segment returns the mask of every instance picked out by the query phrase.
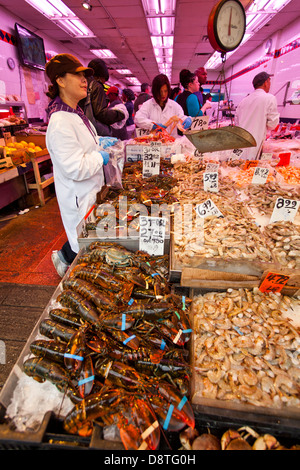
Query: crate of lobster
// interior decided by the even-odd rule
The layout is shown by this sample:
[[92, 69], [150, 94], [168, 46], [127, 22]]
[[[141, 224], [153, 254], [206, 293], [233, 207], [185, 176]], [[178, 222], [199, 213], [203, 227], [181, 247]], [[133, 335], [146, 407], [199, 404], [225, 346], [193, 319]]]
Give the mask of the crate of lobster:
[[[189, 314], [190, 299], [171, 293], [167, 279], [168, 261], [165, 257], [155, 257], [143, 252], [132, 252], [120, 245], [97, 241], [80, 252], [56, 291], [31, 335], [0, 396], [0, 401], [5, 410], [6, 434], [8, 429], [16, 429], [19, 436], [40, 427], [45, 415], [49, 411], [61, 421], [64, 435], [93, 440], [94, 433], [100, 430], [106, 435], [116, 431], [120, 448], [131, 449], [157, 449], [166, 433], [178, 432], [186, 426], [194, 427], [195, 421], [193, 410], [189, 401], [189, 366], [188, 349], [191, 333]], [[0, 425], [0, 443], [3, 438]]]

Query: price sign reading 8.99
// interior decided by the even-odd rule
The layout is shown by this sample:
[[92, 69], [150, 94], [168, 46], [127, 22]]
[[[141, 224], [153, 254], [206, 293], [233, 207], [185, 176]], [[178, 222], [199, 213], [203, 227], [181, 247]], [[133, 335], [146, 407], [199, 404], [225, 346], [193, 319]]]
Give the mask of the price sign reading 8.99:
[[289, 221], [293, 222], [296, 215], [299, 207], [300, 201], [279, 197], [276, 201], [271, 218], [269, 223], [272, 223], [278, 221]]
[[151, 255], [163, 255], [164, 253], [165, 227], [166, 229], [166, 218], [157, 217], [139, 216], [140, 226], [139, 250], [144, 251]]

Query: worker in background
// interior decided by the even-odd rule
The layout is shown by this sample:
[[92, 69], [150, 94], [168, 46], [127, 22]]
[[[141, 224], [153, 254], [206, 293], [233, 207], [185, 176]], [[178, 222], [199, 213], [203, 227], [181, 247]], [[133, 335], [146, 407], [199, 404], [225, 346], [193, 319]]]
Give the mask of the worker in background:
[[185, 115], [181, 106], [173, 100], [170, 99], [171, 87], [168, 77], [164, 74], [159, 74], [152, 80], [152, 98], [145, 102], [138, 111], [135, 116], [135, 122], [136, 126], [142, 129], [152, 130], [161, 127], [166, 128], [165, 124], [167, 124], [172, 121], [175, 125], [170, 133], [173, 137], [178, 137], [178, 134], [176, 124], [179, 120], [182, 121], [182, 126], [186, 129], [190, 127], [192, 123], [191, 117]]
[[192, 117], [201, 116], [203, 115], [207, 108], [210, 108], [210, 102], [206, 102], [202, 107], [196, 95], [196, 93], [200, 87], [197, 75], [193, 73], [186, 69], [180, 70], [180, 83], [185, 90], [177, 96], [174, 100], [183, 107], [184, 114]]
[[200, 86], [200, 87], [199, 91], [195, 92], [196, 96], [197, 96], [200, 103], [201, 107], [205, 104], [206, 100], [206, 97], [203, 91], [203, 86], [207, 81], [207, 72], [205, 68], [203, 67], [199, 67], [195, 72], [196, 76], [197, 75]]
[[134, 102], [134, 113], [136, 113], [142, 104], [146, 101], [151, 98], [151, 88], [149, 84], [147, 83], [142, 83], [141, 88], [141, 92]]
[[47, 96], [51, 98], [47, 111], [49, 119], [46, 136], [46, 145], [50, 155], [53, 166], [54, 181], [57, 200], [62, 220], [68, 240], [59, 251], [52, 251], [52, 260], [58, 274], [63, 277], [69, 266], [75, 258], [79, 250], [76, 228], [96, 199], [96, 195], [104, 183], [103, 165], [107, 164], [109, 160], [109, 153], [105, 151], [100, 151], [97, 133], [95, 128], [78, 105], [79, 101], [86, 98], [87, 92], [87, 78], [93, 75], [93, 69], [83, 66], [77, 58], [70, 54], [60, 54], [53, 57], [46, 65], [46, 73], [51, 82], [48, 88]]
[[104, 87], [105, 83], [109, 78], [109, 74], [107, 66], [103, 60], [99, 58], [96, 58], [89, 62], [88, 67], [93, 69], [94, 75], [88, 79], [88, 90], [86, 99], [80, 101], [79, 105], [83, 110], [85, 114], [95, 127], [99, 136], [111, 136], [112, 134], [111, 125], [117, 122], [119, 122], [125, 119], [124, 113], [117, 107], [115, 108], [108, 108], [109, 101], [106, 95], [106, 92]]
[[[107, 91], [107, 95], [109, 99], [110, 105], [109, 103], [109, 108], [123, 103], [119, 96], [119, 91], [118, 87], [114, 86], [111, 86]], [[112, 125], [112, 136], [117, 138], [121, 140], [128, 140], [128, 134], [126, 126], [126, 121], [125, 124], [120, 128], [114, 129], [115, 124]]]
[[268, 130], [272, 130], [278, 125], [280, 116], [277, 107], [276, 97], [269, 92], [271, 85], [271, 75], [265, 72], [261, 72], [255, 76], [252, 82], [254, 89], [254, 91], [244, 98], [237, 107], [235, 117], [235, 124], [240, 127], [248, 131], [253, 136], [256, 141], [257, 146], [243, 149], [242, 159], [254, 160], [259, 158], [266, 135]]
[[131, 89], [127, 88], [124, 88], [122, 94], [122, 99], [129, 115], [126, 121], [126, 126], [129, 140], [132, 137], [135, 129], [134, 118], [133, 120], [134, 106], [135, 95], [134, 93]]

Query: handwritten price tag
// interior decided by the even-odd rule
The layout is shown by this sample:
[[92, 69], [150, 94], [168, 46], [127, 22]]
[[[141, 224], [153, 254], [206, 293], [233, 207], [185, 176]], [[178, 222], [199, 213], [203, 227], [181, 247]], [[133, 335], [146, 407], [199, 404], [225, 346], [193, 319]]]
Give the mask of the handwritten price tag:
[[252, 184], [265, 184], [267, 180], [269, 174], [269, 170], [268, 168], [256, 167], [254, 171], [254, 172], [252, 180]]
[[204, 190], [210, 192], [218, 192], [218, 172], [204, 172], [203, 176]]
[[150, 131], [150, 130], [140, 128], [136, 128], [135, 130], [136, 132], [136, 136], [139, 137], [146, 135], [149, 135]]
[[166, 229], [166, 218], [141, 216], [139, 217], [140, 223], [140, 227], [139, 250], [144, 251], [151, 255], [163, 255], [164, 253], [165, 227]]
[[208, 126], [209, 116], [197, 116], [192, 119], [191, 129], [192, 131], [199, 130], [203, 130], [208, 129]]
[[211, 199], [207, 199], [204, 203], [198, 204], [195, 208], [195, 209], [197, 213], [200, 217], [204, 218], [208, 216], [215, 215], [218, 217], [223, 217], [223, 215]]
[[154, 175], [158, 175], [160, 172], [161, 145], [161, 142], [151, 142], [149, 146], [144, 147], [143, 152], [143, 179]]
[[206, 166], [206, 172], [217, 172], [219, 168], [219, 163], [207, 163]]
[[244, 149], [234, 149], [231, 154], [229, 158], [230, 160], [234, 160], [242, 158], [243, 150]]
[[294, 219], [297, 213], [299, 207], [300, 201], [282, 198], [277, 198], [274, 209], [273, 210], [271, 218], [269, 223], [272, 223], [278, 221], [289, 221], [293, 222]]
[[269, 272], [264, 279], [259, 288], [260, 292], [280, 292], [284, 286], [285, 286], [289, 279], [289, 276], [277, 273], [275, 273]]

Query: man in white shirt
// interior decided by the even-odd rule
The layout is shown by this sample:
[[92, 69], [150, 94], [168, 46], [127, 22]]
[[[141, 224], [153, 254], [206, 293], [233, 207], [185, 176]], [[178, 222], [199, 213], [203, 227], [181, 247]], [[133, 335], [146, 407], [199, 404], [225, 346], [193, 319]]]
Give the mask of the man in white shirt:
[[252, 82], [255, 90], [241, 101], [237, 108], [235, 116], [235, 124], [251, 133], [256, 141], [257, 146], [243, 149], [242, 158], [249, 160], [258, 159], [268, 130], [275, 129], [279, 122], [279, 118], [280, 116], [277, 107], [277, 102], [275, 96], [269, 93], [271, 82], [271, 75], [265, 72], [261, 72], [255, 76]]

